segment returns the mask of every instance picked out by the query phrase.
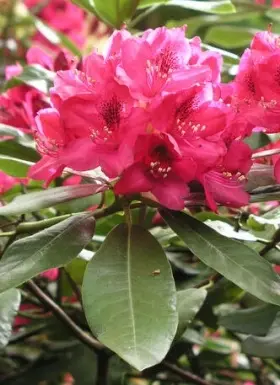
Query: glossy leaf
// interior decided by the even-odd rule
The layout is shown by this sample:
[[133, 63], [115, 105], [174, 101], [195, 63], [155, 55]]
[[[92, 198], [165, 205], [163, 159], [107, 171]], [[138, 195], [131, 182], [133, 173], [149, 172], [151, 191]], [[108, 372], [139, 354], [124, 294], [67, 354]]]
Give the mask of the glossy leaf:
[[177, 329], [178, 318], [176, 308], [176, 291], [170, 267], [162, 248], [152, 235], [142, 227], [133, 225], [130, 230], [126, 224], [120, 224], [111, 231], [99, 250], [88, 264], [85, 274], [83, 285], [83, 301], [86, 317], [93, 332], [98, 338], [103, 343], [138, 370], [142, 370], [158, 363], [164, 358], [169, 349]]
[[16, 159], [23, 160], [31, 162], [37, 162], [40, 158], [39, 154], [33, 149], [34, 148], [24, 146], [13, 140], [8, 140], [4, 141], [0, 141], [0, 154], [12, 157]]
[[125, 21], [130, 19], [133, 15], [137, 7], [139, 0], [94, 0], [94, 7], [98, 16], [102, 19], [107, 23], [119, 29]]
[[[4, 206], [0, 207], [0, 215], [6, 216], [7, 215], [17, 215], [34, 211], [53, 206], [53, 205], [71, 200], [75, 198], [89, 196], [105, 190], [106, 186], [98, 184], [83, 184], [81, 185], [77, 185], [53, 188], [38, 192], [34, 192], [27, 194], [18, 196], [10, 203]], [[0, 163], [1, 166], [1, 160]]]
[[21, 296], [19, 290], [15, 289], [10, 289], [0, 294], [0, 349], [3, 349], [8, 343], [12, 332], [12, 328], [14, 317], [19, 309]]
[[177, 304], [178, 314], [179, 318], [177, 331], [176, 335], [181, 336], [185, 331], [203, 304], [207, 295], [207, 291], [202, 288], [198, 289], [188, 289], [177, 292]]
[[20, 144], [24, 146], [34, 148], [34, 142], [32, 138], [28, 135], [23, 132], [19, 129], [15, 127], [0, 123], [0, 137], [3, 136], [8, 136], [13, 137], [13, 141], [15, 141]]
[[139, 9], [144, 8], [150, 7], [151, 6], [164, 4], [169, 2], [171, 0], [140, 0], [139, 3], [138, 7]]
[[229, 49], [233, 49], [243, 47], [247, 47], [250, 43], [256, 31], [252, 29], [244, 27], [237, 26], [221, 25], [210, 27], [205, 37], [205, 42], [216, 45], [222, 48]]
[[274, 320], [276, 315], [279, 310], [277, 306], [269, 305], [264, 305], [260, 306], [246, 309], [237, 310], [219, 318], [219, 325], [223, 326], [228, 329], [237, 332], [247, 334], [251, 334], [260, 336], [266, 334], [271, 326]]
[[253, 250], [239, 242], [226, 238], [196, 219], [184, 213], [165, 210], [161, 212], [163, 217], [170, 226], [186, 244], [191, 251], [203, 262], [246, 291], [266, 302], [278, 305], [280, 304], [280, 279], [273, 270], [271, 265]]
[[53, 226], [26, 238], [23, 238], [13, 243], [4, 254], [0, 262], [0, 292], [19, 285], [40, 273], [49, 269], [65, 265], [78, 255], [81, 250], [89, 243], [93, 235], [94, 227], [94, 220], [92, 214], [84, 213], [69, 218]]
[[242, 345], [242, 351], [248, 354], [255, 356], [264, 357], [280, 358], [280, 313], [278, 313], [268, 332], [266, 336], [262, 337], [252, 336], [246, 338]]
[[33, 64], [35, 65], [30, 65], [23, 67], [23, 71], [18, 75], [12, 78], [6, 82], [5, 87], [6, 90], [13, 87], [23, 84], [33, 87], [40, 91], [40, 92], [47, 93], [53, 82], [54, 74], [50, 71], [40, 66], [41, 65]]

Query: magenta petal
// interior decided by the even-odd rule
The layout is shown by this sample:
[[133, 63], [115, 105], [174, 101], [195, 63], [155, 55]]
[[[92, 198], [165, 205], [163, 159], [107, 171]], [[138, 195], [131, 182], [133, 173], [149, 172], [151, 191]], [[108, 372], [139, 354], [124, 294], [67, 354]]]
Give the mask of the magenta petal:
[[189, 189], [186, 183], [182, 181], [170, 178], [170, 180], [164, 182], [160, 182], [155, 184], [151, 191], [153, 195], [157, 198], [160, 203], [170, 209], [175, 210], [182, 210], [184, 207], [184, 201], [187, 197], [189, 193]]
[[274, 168], [274, 175], [277, 182], [278, 183], [280, 183], [280, 159], [275, 163]]
[[147, 176], [141, 164], [137, 163], [125, 170], [120, 180], [116, 184], [114, 189], [116, 194], [128, 194], [145, 192], [150, 191], [153, 185]]
[[52, 180], [61, 175], [62, 172], [65, 166], [58, 160], [60, 159], [49, 157], [50, 156], [45, 156], [41, 159], [38, 162], [29, 168], [28, 176], [29, 177], [36, 180], [41, 180], [45, 181], [46, 186], [49, 185]]

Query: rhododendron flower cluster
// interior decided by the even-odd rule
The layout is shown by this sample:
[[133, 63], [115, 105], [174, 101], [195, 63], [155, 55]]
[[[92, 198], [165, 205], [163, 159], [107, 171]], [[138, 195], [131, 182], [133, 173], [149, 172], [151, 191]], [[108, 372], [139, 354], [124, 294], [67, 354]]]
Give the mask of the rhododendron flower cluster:
[[252, 132], [253, 125], [246, 119], [241, 119], [234, 104], [229, 100], [229, 92], [219, 83], [222, 63], [220, 55], [210, 51], [202, 52], [199, 37], [189, 40], [185, 36], [185, 28], [168, 29], [164, 27], [146, 31], [141, 37], [133, 36], [125, 30], [114, 32], [103, 55], [93, 52], [84, 59], [79, 69], [70, 69], [58, 71], [54, 80], [54, 86], [51, 90], [51, 107], [42, 109], [36, 117], [36, 137], [38, 150], [44, 156], [30, 171], [30, 177], [50, 181], [61, 173], [65, 166], [80, 171], [93, 169], [99, 167], [114, 183], [115, 194], [126, 194], [149, 193], [162, 204], [173, 209], [182, 209], [187, 198], [204, 190], [208, 205], [215, 210], [217, 203], [238, 207], [248, 203], [248, 195], [244, 189], [244, 182], [251, 165], [251, 149], [242, 140]]

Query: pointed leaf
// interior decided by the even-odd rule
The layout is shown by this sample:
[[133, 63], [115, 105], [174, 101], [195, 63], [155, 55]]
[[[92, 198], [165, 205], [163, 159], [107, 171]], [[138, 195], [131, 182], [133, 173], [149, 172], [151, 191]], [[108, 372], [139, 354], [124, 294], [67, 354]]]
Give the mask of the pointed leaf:
[[177, 292], [177, 304], [178, 314], [179, 318], [177, 331], [176, 336], [180, 337], [185, 331], [201, 307], [207, 295], [207, 291], [202, 288], [198, 289], [188, 289]]
[[66, 264], [76, 257], [79, 253], [90, 241], [93, 235], [94, 227], [94, 220], [91, 213], [84, 213], [69, 218], [53, 226], [26, 238], [23, 238], [13, 243], [4, 254], [0, 262], [0, 292], [19, 285], [42, 272], [52, 268], [58, 267]]
[[10, 203], [4, 206], [0, 207], [0, 215], [6, 216], [9, 215], [17, 215], [34, 211], [36, 211], [53, 206], [53, 205], [71, 200], [77, 198], [84, 197], [99, 193], [107, 188], [105, 185], [97, 184], [85, 184], [81, 185], [77, 185], [53, 188], [46, 190], [38, 192], [34, 192], [27, 194], [18, 196]]
[[169, 264], [162, 248], [153, 236], [145, 229], [135, 225], [130, 228], [125, 224], [120, 224], [111, 231], [103, 244], [89, 263], [86, 270], [83, 285], [83, 301], [86, 317], [93, 332], [101, 341], [126, 361], [139, 370], [155, 365], [163, 359], [169, 349], [177, 329], [176, 292], [174, 282]]
[[193, 253], [202, 261], [209, 266], [240, 287], [262, 300], [273, 304], [280, 305], [280, 279], [273, 270], [271, 265], [252, 249], [237, 241], [226, 238], [196, 219], [184, 213], [165, 210], [161, 212], [163, 217], [170, 226], [186, 244]]
[[230, 0], [206, 1], [184, 0], [171, 0], [166, 4], [171, 5], [179, 6], [181, 7], [191, 9], [197, 11], [218, 14], [226, 14], [235, 13], [236, 11], [235, 7], [234, 6]]
[[3, 349], [8, 343], [12, 332], [12, 328], [14, 317], [16, 314], [20, 305], [20, 291], [16, 289], [10, 289], [0, 294], [0, 349]]

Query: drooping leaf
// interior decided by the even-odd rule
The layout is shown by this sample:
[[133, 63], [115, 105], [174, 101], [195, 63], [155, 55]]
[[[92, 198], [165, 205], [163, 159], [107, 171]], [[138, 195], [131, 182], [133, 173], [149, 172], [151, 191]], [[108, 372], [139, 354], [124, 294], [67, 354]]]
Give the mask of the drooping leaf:
[[232, 239], [226, 238], [196, 219], [184, 213], [164, 210], [161, 213], [164, 219], [185, 243], [196, 256], [207, 265], [211, 267], [244, 290], [249, 292], [263, 301], [278, 305], [280, 304], [280, 279], [273, 270], [271, 265], [252, 249]]
[[30, 162], [37, 162], [40, 158], [39, 154], [32, 148], [31, 147], [27, 147], [18, 143], [17, 141], [11, 140], [8, 140], [4, 141], [0, 141], [0, 154], [12, 157], [15, 159], [24, 160]]
[[177, 306], [179, 319], [178, 324], [177, 332], [176, 334], [178, 337], [182, 335], [187, 328], [194, 317], [201, 307], [207, 295], [207, 291], [202, 288], [198, 289], [188, 289], [177, 292]]
[[82, 293], [85, 312], [88, 322], [94, 334], [106, 345], [126, 361], [139, 370], [152, 366], [160, 362], [168, 351], [176, 332], [178, 320], [176, 308], [176, 291], [170, 267], [164, 252], [159, 244], [149, 232], [139, 226], [134, 225], [129, 229], [126, 224], [120, 224], [112, 230], [94, 257], [88, 264], [85, 274]]
[[124, 22], [124, 21], [129, 20], [133, 15], [137, 7], [139, 0], [106, 0], [106, 2], [103, 0], [94, 0], [94, 7], [98, 16], [102, 19], [107, 23], [119, 29]]
[[[0, 207], [0, 215], [6, 216], [9, 215], [17, 215], [34, 211], [40, 210], [44, 208], [50, 207], [56, 204], [64, 202], [80, 197], [84, 197], [95, 194], [99, 192], [104, 191], [107, 187], [103, 185], [97, 184], [84, 184], [80, 185], [67, 186], [54, 188], [38, 192], [34, 192], [27, 194], [18, 196], [10, 203], [4, 206]], [[0, 163], [1, 166], [1, 160]]]
[[232, 331], [247, 334], [252, 334], [257, 336], [261, 336], [266, 334], [271, 326], [279, 309], [277, 306], [269, 305], [264, 305], [260, 306], [246, 309], [237, 310], [219, 318], [219, 324]]
[[81, 250], [89, 243], [92, 237], [94, 229], [94, 220], [91, 213], [84, 213], [69, 218], [53, 226], [26, 238], [23, 238], [13, 243], [4, 254], [0, 262], [0, 292], [19, 285], [40, 273], [49, 269], [65, 265], [78, 255]]
[[266, 336], [262, 337], [259, 337], [251, 335], [244, 340], [242, 344], [242, 351], [248, 354], [255, 356], [264, 357], [280, 358], [280, 314], [279, 311]]
[[0, 294], [0, 350], [4, 348], [8, 344], [12, 331], [12, 326], [14, 318], [18, 310], [20, 303], [21, 296], [19, 290], [15, 289], [10, 289]]
[[47, 93], [53, 82], [54, 74], [50, 71], [40, 66], [40, 65], [35, 64], [33, 65], [28, 65], [24, 67], [22, 72], [18, 75], [8, 80], [5, 85], [6, 90], [13, 87], [23, 84], [25, 84], [35, 88], [41, 92]]

